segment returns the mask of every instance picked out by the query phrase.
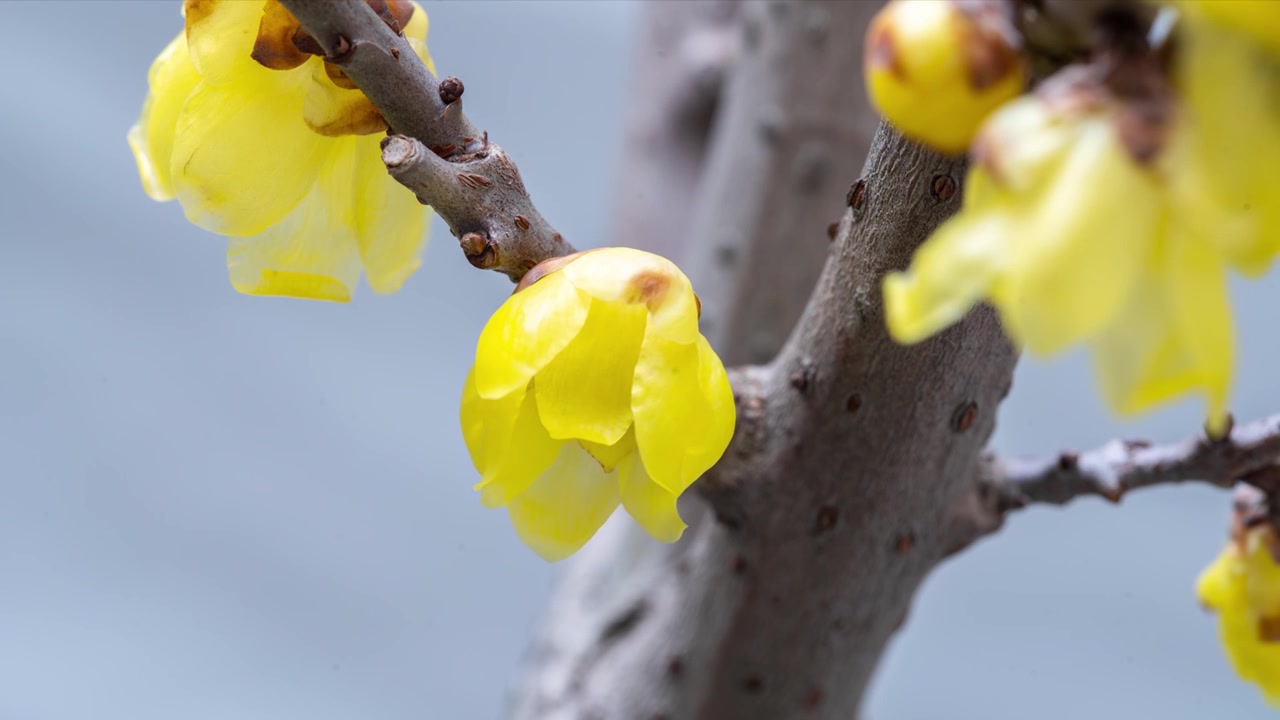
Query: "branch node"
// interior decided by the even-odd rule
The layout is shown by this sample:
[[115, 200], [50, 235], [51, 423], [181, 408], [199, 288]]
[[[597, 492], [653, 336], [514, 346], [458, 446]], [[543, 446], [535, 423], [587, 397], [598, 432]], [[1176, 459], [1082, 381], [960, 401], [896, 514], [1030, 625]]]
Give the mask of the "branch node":
[[931, 193], [934, 199], [939, 202], [944, 202], [950, 199], [954, 194], [956, 190], [956, 184], [954, 179], [948, 174], [939, 174], [933, 177], [931, 188]]
[[325, 57], [325, 61], [336, 65], [341, 65], [348, 61], [355, 46], [345, 35], [340, 34], [335, 37], [334, 44], [334, 53]]
[[853, 211], [853, 216], [855, 221], [860, 219], [864, 201], [866, 181], [859, 177], [851, 186], [846, 195], [846, 203]]
[[976, 403], [971, 400], [960, 405], [953, 414], [951, 425], [954, 432], [963, 433], [967, 431], [973, 426], [977, 419], [978, 413], [978, 407]]
[[1075, 451], [1064, 451], [1059, 454], [1057, 464], [1059, 469], [1065, 471], [1070, 471], [1078, 468], [1079, 457], [1079, 453]]
[[819, 509], [816, 516], [812, 534], [816, 536], [823, 534], [835, 527], [839, 517], [839, 508], [833, 505], [825, 505]]
[[469, 262], [475, 267], [482, 269], [488, 269], [497, 264], [498, 258], [497, 248], [493, 242], [479, 233], [471, 232], [463, 235], [460, 239], [459, 244]]

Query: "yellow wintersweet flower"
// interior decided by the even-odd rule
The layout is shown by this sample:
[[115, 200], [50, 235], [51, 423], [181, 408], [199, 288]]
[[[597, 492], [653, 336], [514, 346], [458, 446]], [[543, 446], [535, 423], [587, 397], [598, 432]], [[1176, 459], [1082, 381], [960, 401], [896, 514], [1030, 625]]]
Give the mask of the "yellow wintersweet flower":
[[986, 298], [999, 309], [1006, 331], [1035, 354], [1052, 354], [1076, 343], [1089, 343], [1104, 394], [1115, 409], [1130, 414], [1186, 391], [1199, 390], [1207, 397], [1211, 422], [1217, 428], [1224, 419], [1232, 365], [1232, 326], [1222, 253], [1210, 237], [1196, 231], [1205, 224], [1173, 202], [1166, 176], [1181, 169], [1139, 164], [1122, 142], [1110, 109], [1092, 104], [1054, 107], [1034, 96], [1012, 102], [991, 116], [974, 146], [979, 150], [968, 176], [963, 208], [919, 248], [908, 271], [891, 273], [884, 280], [886, 322], [899, 342], [915, 343], [959, 320], [976, 303]]
[[1219, 634], [1225, 651], [1240, 678], [1259, 686], [1269, 704], [1280, 706], [1280, 563], [1273, 553], [1280, 552], [1280, 542], [1271, 526], [1263, 525], [1240, 532], [1198, 579], [1195, 590], [1202, 604], [1220, 614]]
[[676, 508], [677, 497], [720, 458], [732, 437], [735, 420], [734, 399], [723, 365], [698, 328], [698, 301], [686, 276], [672, 263], [655, 255], [626, 248], [607, 248], [552, 260], [531, 271], [532, 284], [517, 290], [489, 320], [478, 341], [476, 361], [465, 382], [461, 405], [461, 425], [471, 457], [482, 478], [477, 487], [486, 506], [506, 506], [518, 536], [542, 557], [552, 562], [569, 556], [589, 540], [620, 503], [647, 532], [663, 542], [675, 542], [685, 527]]
[[1002, 18], [977, 4], [963, 5], [953, 0], [892, 0], [874, 16], [866, 35], [864, 67], [869, 98], [878, 111], [905, 135], [947, 153], [964, 153], [985, 117], [998, 107], [1023, 92], [1025, 82], [1023, 61], [1014, 45], [1014, 33]]
[[[363, 270], [375, 292], [395, 292], [418, 267], [425, 243], [426, 209], [384, 170], [378, 145], [387, 125], [371, 103], [340, 71], [317, 55], [319, 48], [277, 0], [185, 0], [185, 32], [173, 40], [153, 63], [149, 77], [150, 92], [139, 119], [128, 135], [146, 193], [159, 202], [177, 197], [191, 223], [229, 237], [228, 263], [232, 285], [242, 292], [348, 302]], [[390, 24], [400, 26], [420, 57], [431, 67], [425, 43], [427, 17], [415, 2], [370, 0]]]

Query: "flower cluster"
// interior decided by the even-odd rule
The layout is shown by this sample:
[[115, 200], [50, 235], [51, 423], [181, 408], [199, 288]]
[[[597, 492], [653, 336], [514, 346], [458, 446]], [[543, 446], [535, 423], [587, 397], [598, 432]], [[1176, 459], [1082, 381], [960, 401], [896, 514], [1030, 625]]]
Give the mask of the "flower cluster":
[[[1118, 412], [1133, 413], [1192, 390], [1206, 396], [1211, 428], [1223, 428], [1233, 365], [1232, 319], [1227, 292], [1227, 270], [1260, 273], [1280, 249], [1280, 185], [1267, 178], [1280, 159], [1280, 75], [1275, 54], [1193, 14], [1184, 25], [1184, 42], [1173, 78], [1163, 78], [1153, 54], [1064, 70], [1032, 94], [1003, 105], [984, 122], [972, 145], [974, 164], [968, 175], [962, 210], [921, 246], [907, 271], [888, 275], [883, 286], [889, 331], [902, 342], [918, 342], [959, 320], [976, 303], [987, 299], [999, 309], [1006, 331], [1035, 354], [1053, 354], [1075, 344], [1089, 344], [1104, 396]], [[1116, 79], [1117, 67], [1132, 76]]]
[[[128, 134], [146, 193], [156, 200], [178, 199], [191, 223], [229, 238], [228, 263], [232, 285], [242, 293], [348, 301], [363, 271], [376, 292], [395, 292], [417, 268], [424, 245], [427, 213], [412, 194], [389, 177], [381, 161], [378, 136], [388, 128], [379, 113], [338, 67], [324, 61], [321, 50], [277, 0], [185, 0], [185, 31], [172, 41], [154, 62], [149, 75], [150, 92], [138, 121]], [[428, 67], [432, 65], [425, 44], [427, 16], [416, 4], [399, 0], [370, 0], [393, 27], [400, 28]]]
[[648, 533], [665, 542], [676, 541], [685, 527], [675, 507], [678, 496], [721, 457], [732, 435], [735, 422], [734, 398], [723, 365], [698, 329], [699, 303], [686, 277], [670, 261], [641, 251], [611, 247], [558, 258], [531, 270], [519, 290], [493, 315], [479, 338], [475, 361], [462, 394], [461, 421], [466, 444], [482, 479], [477, 487], [486, 506], [506, 506], [518, 536], [542, 557], [555, 561], [571, 555], [593, 536], [620, 503]]

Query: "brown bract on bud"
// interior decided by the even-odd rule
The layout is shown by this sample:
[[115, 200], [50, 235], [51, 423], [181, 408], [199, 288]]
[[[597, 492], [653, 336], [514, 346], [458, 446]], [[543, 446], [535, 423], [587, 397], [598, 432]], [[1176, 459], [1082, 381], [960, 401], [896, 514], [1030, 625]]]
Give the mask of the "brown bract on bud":
[[251, 57], [260, 64], [272, 70], [287, 70], [299, 67], [313, 55], [301, 48], [294, 38], [301, 37], [314, 43], [313, 39], [302, 30], [299, 23], [287, 9], [277, 0], [266, 0]]
[[[289, 11], [277, 0], [263, 0], [263, 13], [251, 57], [265, 67], [275, 70], [289, 70], [300, 66], [313, 56], [325, 56], [325, 52], [318, 42], [305, 31]], [[401, 34], [414, 13], [414, 6], [410, 0], [366, 0], [366, 4], [395, 32]], [[330, 64], [325, 70], [338, 86], [347, 89], [355, 89], [356, 85]], [[349, 47], [345, 50], [339, 48], [337, 55], [343, 55]], [[196, 12], [201, 13], [198, 2]]]
[[459, 240], [460, 247], [471, 264], [475, 267], [482, 269], [488, 269], [497, 263], [497, 248], [489, 239], [478, 233], [465, 233]]
[[514, 292], [520, 292], [535, 283], [540, 279], [551, 273], [556, 271], [592, 250], [573, 253], [568, 255], [550, 258], [539, 263], [525, 273], [515, 288]]

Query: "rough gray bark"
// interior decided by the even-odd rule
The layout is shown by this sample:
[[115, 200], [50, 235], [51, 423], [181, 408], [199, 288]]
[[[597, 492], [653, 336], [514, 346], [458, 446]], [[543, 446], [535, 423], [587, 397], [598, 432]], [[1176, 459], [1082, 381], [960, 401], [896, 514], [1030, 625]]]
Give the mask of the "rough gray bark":
[[754, 2], [744, 5], [742, 52], [724, 90], [725, 109], [718, 115], [704, 177], [688, 235], [696, 241], [689, 247], [688, 270], [703, 300], [703, 330], [728, 363], [762, 363], [771, 359], [794, 326], [808, 298], [830, 246], [829, 227], [841, 217], [845, 190], [860, 168], [877, 122], [866, 100], [861, 73], [863, 32], [880, 3], [835, 1]]
[[445, 220], [469, 261], [476, 267], [503, 272], [515, 282], [540, 261], [576, 251], [547, 222], [532, 203], [513, 161], [465, 116], [462, 110], [463, 85], [455, 78], [446, 78], [443, 88], [412, 50], [405, 38], [391, 29], [366, 3], [349, 0], [281, 0], [325, 52], [327, 61], [338, 65], [377, 107], [393, 133], [384, 143], [384, 159], [393, 174]]
[[516, 166], [499, 146], [486, 143], [474, 152], [444, 158], [433, 152], [416, 139], [394, 134], [383, 141], [383, 160], [392, 176], [412, 191], [446, 221], [469, 261], [477, 268], [499, 270], [517, 283], [528, 270], [541, 261], [574, 252], [573, 248], [554, 231], [533, 205]]

